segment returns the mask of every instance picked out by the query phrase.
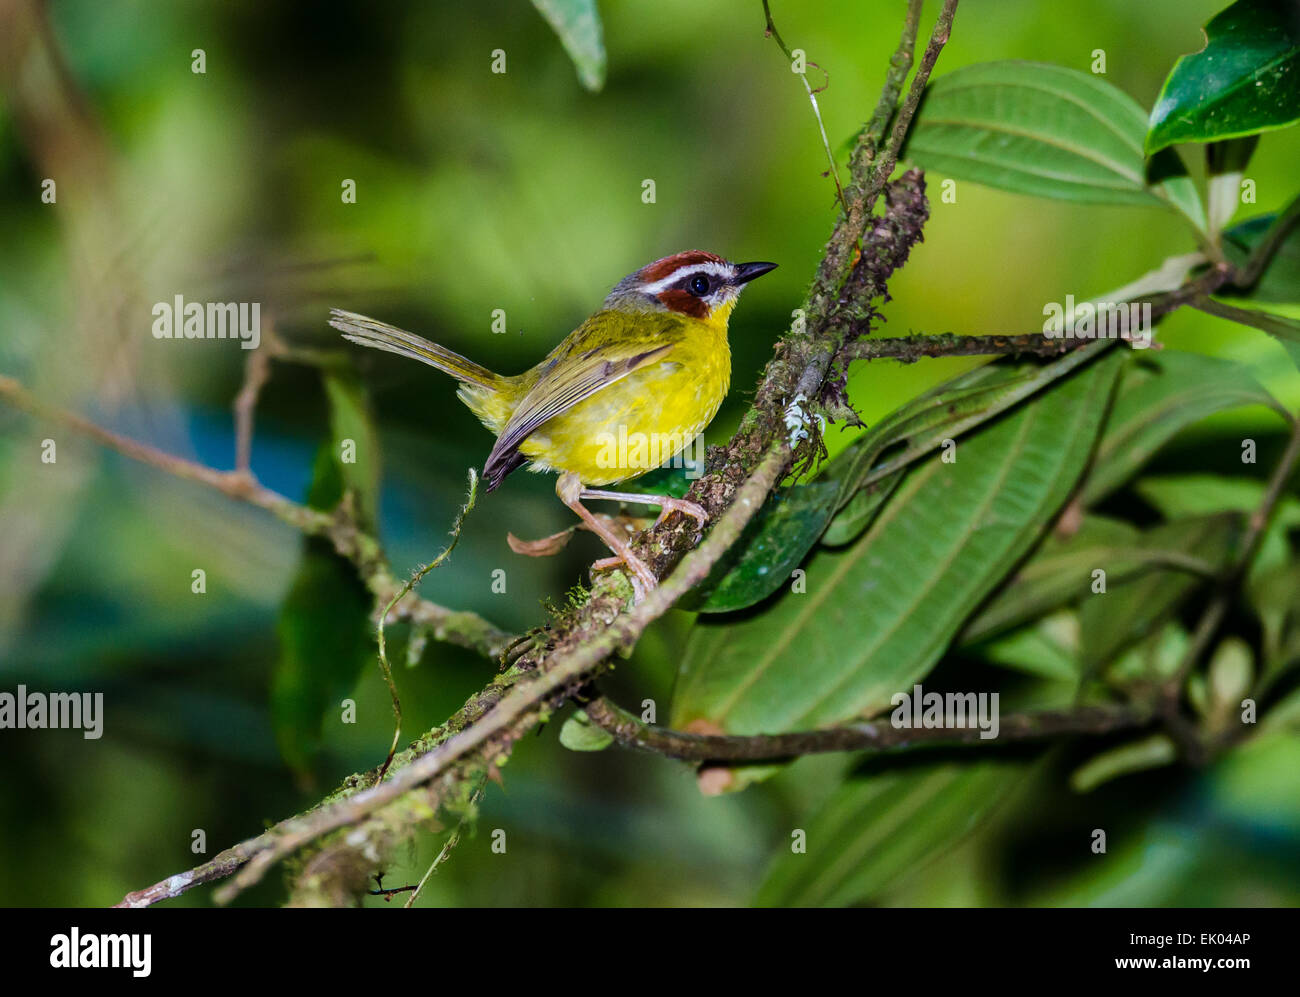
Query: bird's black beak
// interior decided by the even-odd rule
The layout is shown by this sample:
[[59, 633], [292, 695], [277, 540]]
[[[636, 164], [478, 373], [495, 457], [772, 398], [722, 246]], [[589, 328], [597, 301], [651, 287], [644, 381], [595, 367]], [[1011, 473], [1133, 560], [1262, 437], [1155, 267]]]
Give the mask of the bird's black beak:
[[732, 283], [739, 285], [747, 283], [775, 269], [778, 264], [770, 262], [751, 262], [736, 264], [736, 275]]

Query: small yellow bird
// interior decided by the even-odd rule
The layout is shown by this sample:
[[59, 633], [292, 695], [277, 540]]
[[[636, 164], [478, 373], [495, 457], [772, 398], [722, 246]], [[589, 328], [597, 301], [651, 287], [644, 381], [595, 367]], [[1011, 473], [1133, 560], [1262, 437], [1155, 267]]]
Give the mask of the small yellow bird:
[[621, 536], [581, 504], [588, 498], [660, 506], [660, 520], [677, 510], [704, 524], [707, 517], [701, 506], [683, 499], [595, 489], [636, 477], [674, 458], [711, 422], [726, 395], [730, 378], [728, 319], [745, 284], [777, 267], [772, 262], [731, 263], [709, 252], [687, 251], [654, 261], [619, 281], [597, 311], [564, 339], [540, 364], [517, 376], [503, 376], [405, 330], [348, 311], [332, 310], [330, 323], [350, 341], [424, 362], [460, 380], [459, 397], [497, 438], [482, 472], [489, 492], [509, 473], [527, 462], [533, 471], [560, 471], [556, 494], [617, 556], [599, 565], [623, 562], [645, 589], [654, 588], [657, 579]]

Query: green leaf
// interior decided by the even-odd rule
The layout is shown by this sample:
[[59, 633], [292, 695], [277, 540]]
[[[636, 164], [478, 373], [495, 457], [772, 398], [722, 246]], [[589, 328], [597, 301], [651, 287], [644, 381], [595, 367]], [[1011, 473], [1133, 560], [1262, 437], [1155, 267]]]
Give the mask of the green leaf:
[[1248, 581], [1247, 594], [1252, 608], [1260, 620], [1263, 633], [1262, 647], [1263, 651], [1259, 696], [1300, 659], [1300, 563], [1294, 560], [1262, 569]]
[[[1144, 476], [1134, 486], [1137, 493], [1158, 510], [1168, 520], [1226, 512], [1252, 513], [1262, 506], [1266, 486], [1263, 482], [1252, 478], [1231, 477], [1209, 474]], [[1271, 567], [1291, 560], [1285, 532], [1300, 525], [1300, 501], [1293, 496], [1284, 496], [1279, 502], [1270, 525], [1263, 536], [1255, 564], [1260, 567]]]
[[1201, 561], [1156, 530], [1143, 533], [1125, 522], [1089, 515], [1075, 534], [1065, 538], [1052, 536], [965, 628], [961, 639], [972, 643], [1022, 624], [1092, 593], [1094, 571], [1104, 570], [1108, 586], [1159, 567], [1172, 567], [1195, 574], [1208, 572], [1214, 565]]
[[981, 429], [960, 443], [955, 463], [934, 458], [912, 467], [866, 534], [849, 549], [818, 552], [807, 564], [806, 593], [785, 592], [757, 614], [698, 618], [682, 662], [672, 708], [672, 725], [681, 729], [702, 721], [714, 729], [743, 734], [786, 731], [826, 725], [884, 710], [892, 694], [925, 675], [939, 659], [963, 621], [1034, 542], [1073, 488], [1096, 438], [1121, 356], [1113, 352], [1058, 385], [1054, 390]]
[[1082, 491], [1083, 504], [1090, 506], [1126, 482], [1165, 444], [1183, 429], [1218, 411], [1254, 404], [1266, 405], [1285, 415], [1285, 409], [1259, 384], [1247, 367], [1231, 361], [1167, 349], [1158, 354], [1146, 353], [1125, 369], [1121, 385]]
[[1070, 786], [1077, 793], [1087, 793], [1106, 782], [1127, 774], [1172, 764], [1177, 758], [1177, 749], [1168, 734], [1158, 733], [1136, 741], [1102, 752], [1077, 769], [1070, 778]]
[[1157, 164], [1156, 184], [1148, 182], [1143, 146], [1147, 117], [1137, 103], [1103, 79], [1084, 72], [1044, 63], [1009, 61], [972, 65], [931, 82], [904, 151], [908, 158], [919, 165], [953, 177], [1030, 195], [1091, 203], [1154, 205], [1162, 202], [1174, 205], [1199, 228], [1204, 228], [1204, 211], [1179, 161], [1169, 158]]
[[[305, 538], [299, 566], [282, 606], [277, 624], [279, 655], [272, 675], [270, 704], [273, 729], [283, 758], [303, 780], [310, 780], [312, 763], [320, 747], [322, 717], [353, 689], [361, 670], [375, 653], [370, 616], [374, 601], [351, 563], [339, 556], [330, 542], [321, 538]], [[309, 502], [318, 509], [330, 509], [343, 494], [343, 481], [332, 444], [325, 443], [317, 455]]]
[[1298, 367], [1300, 367], [1300, 319], [1277, 315], [1252, 308], [1241, 308], [1210, 299], [1198, 302], [1197, 307], [1206, 312], [1229, 321], [1255, 328], [1270, 334], [1280, 341]]
[[[1190, 645], [1190, 636], [1177, 620], [1170, 620], [1157, 630], [1126, 649], [1105, 669], [1107, 683], [1118, 687], [1137, 686], [1139, 690], [1149, 690], [1152, 685], [1176, 675]], [[1194, 700], [1197, 694], [1196, 683], [1204, 677], [1197, 673], [1192, 676], [1188, 684], [1188, 697]]]
[[1117, 553], [1132, 550], [1141, 532], [1126, 522], [1092, 514], [1084, 519], [1078, 531], [1070, 537], [1048, 536], [1038, 550], [962, 630], [962, 642], [974, 643], [1018, 626], [1058, 608], [1090, 591], [1093, 570], [1108, 567]]
[[839, 493], [838, 484], [831, 482], [813, 482], [778, 490], [765, 504], [733, 548], [739, 554], [720, 563], [703, 583], [680, 603], [681, 608], [709, 613], [726, 612], [746, 608], [761, 601], [790, 580], [792, 573], [823, 532]]
[[603, 750], [613, 744], [613, 737], [602, 728], [592, 723], [585, 711], [578, 710], [564, 720], [559, 737], [560, 743], [567, 749], [577, 752], [591, 752]]
[[903, 470], [900, 469], [856, 491], [837, 513], [821, 537], [819, 542], [828, 547], [842, 546], [851, 542], [867, 528], [902, 478]]
[[1167, 78], [1151, 114], [1145, 148], [1149, 154], [1178, 142], [1204, 142], [1231, 138], [1283, 127], [1300, 119], [1300, 11], [1292, 0], [1240, 0], [1210, 20], [1205, 27], [1207, 42], [1203, 50], [1180, 58]]
[[[1157, 631], [1204, 580], [1201, 576], [1181, 570], [1160, 569], [1147, 572], [1135, 578], [1114, 583], [1108, 578], [1105, 592], [1088, 596], [1080, 606], [1081, 658], [1085, 674], [1095, 674], [1096, 670], [1115, 661], [1121, 651]], [[1182, 550], [1202, 560], [1215, 572], [1222, 570], [1237, 547], [1244, 525], [1244, 517], [1233, 512], [1165, 523], [1147, 532], [1148, 542], [1154, 547], [1171, 550]]]
[[[1249, 604], [1261, 621], [1263, 633], [1263, 683], [1271, 683], [1290, 664], [1287, 633], [1293, 621], [1300, 622], [1300, 563], [1296, 562], [1286, 533], [1300, 526], [1300, 499], [1286, 494], [1279, 502], [1261, 540], [1247, 577], [1246, 591]], [[1134, 487], [1138, 494], [1168, 518], [1181, 518], [1230, 511], [1248, 515], [1261, 507], [1266, 486], [1263, 482], [1249, 478], [1230, 478], [1207, 474], [1142, 477]]]
[[532, 0], [533, 4], [552, 27], [575, 66], [582, 85], [592, 91], [598, 91], [603, 87], [606, 70], [606, 58], [601, 21], [595, 0]]
[[875, 773], [850, 777], [806, 823], [806, 853], [801, 854], [784, 847], [762, 882], [755, 902], [763, 906], [840, 906], [872, 900], [893, 883], [949, 849], [973, 832], [998, 808], [1007, 802], [1024, 779], [1028, 766], [1019, 762], [988, 759], [966, 763], [945, 762], [898, 765]]
[[[345, 488], [355, 496], [357, 521], [366, 529], [372, 526], [378, 513], [380, 470], [380, 446], [367, 395], [360, 379], [351, 368], [324, 368], [321, 373], [330, 409], [331, 432], [333, 437], [331, 455]], [[342, 498], [338, 495], [322, 503], [309, 497], [309, 504], [316, 508], [328, 510]]]
[[[1295, 225], [1278, 246], [1268, 266], [1253, 287], [1245, 291], [1232, 287], [1221, 288], [1215, 295], [1221, 298], [1245, 298], [1260, 304], [1300, 304], [1300, 225]], [[1243, 221], [1224, 233], [1224, 250], [1230, 261], [1238, 266], [1244, 265], [1250, 253], [1270, 230], [1277, 216], [1268, 214]]]
[[[311, 766], [321, 744], [321, 719], [354, 688], [359, 674], [374, 654], [372, 622], [373, 598], [351, 562], [341, 557], [327, 539], [305, 538], [300, 564], [280, 611], [277, 627], [279, 654], [272, 676], [271, 701], [272, 726], [283, 757], [302, 779], [309, 779]], [[358, 522], [365, 528], [372, 528], [379, 505], [379, 445], [366, 394], [351, 368], [323, 368], [323, 381], [330, 408], [331, 439], [322, 444], [316, 457], [306, 503], [316, 510], [329, 511], [350, 494]]]
[[1013, 669], [1040, 678], [1052, 681], [1069, 683], [1072, 689], [1076, 686], [1081, 674], [1078, 658], [1079, 642], [1079, 625], [1076, 613], [1065, 611], [1044, 617], [1031, 625], [983, 643], [976, 651], [982, 659], [999, 666]]

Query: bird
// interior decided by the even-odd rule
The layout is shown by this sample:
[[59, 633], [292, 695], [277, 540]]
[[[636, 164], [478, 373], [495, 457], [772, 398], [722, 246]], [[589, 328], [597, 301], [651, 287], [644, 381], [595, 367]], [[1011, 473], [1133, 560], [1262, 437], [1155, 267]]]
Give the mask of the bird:
[[[777, 267], [771, 262], [733, 263], [711, 252], [689, 250], [655, 260], [618, 281], [598, 310], [567, 335], [542, 361], [520, 375], [502, 375], [409, 331], [350, 311], [331, 309], [330, 324], [350, 342], [417, 360], [452, 376], [459, 382], [458, 397], [496, 438], [481, 473], [488, 492], [495, 490], [509, 473], [526, 464], [535, 472], [559, 472], [556, 494], [614, 554], [592, 568], [627, 567], [639, 595], [657, 585], [655, 574], [614, 529], [585, 508], [587, 499], [660, 506], [660, 522], [676, 511], [694, 518], [702, 531], [708, 513], [696, 503], [672, 497], [606, 490], [603, 486], [630, 480], [674, 458], [710, 424], [728, 392], [731, 370], [727, 323], [745, 285]], [[637, 446], [611, 446], [618, 440], [632, 440]]]

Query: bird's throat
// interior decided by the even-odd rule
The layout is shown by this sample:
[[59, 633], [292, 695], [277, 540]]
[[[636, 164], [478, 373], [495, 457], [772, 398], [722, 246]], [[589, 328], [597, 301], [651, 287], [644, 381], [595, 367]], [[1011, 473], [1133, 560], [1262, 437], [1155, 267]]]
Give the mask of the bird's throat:
[[709, 326], [711, 330], [720, 335], [725, 337], [728, 329], [729, 318], [736, 305], [738, 299], [734, 297], [717, 307], [706, 317], [698, 320]]

